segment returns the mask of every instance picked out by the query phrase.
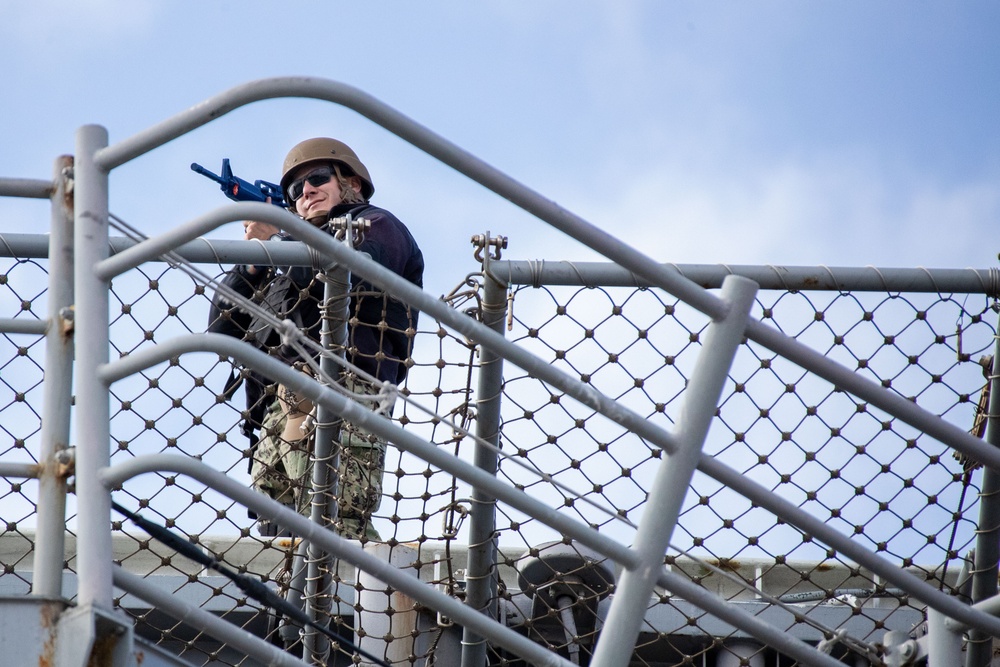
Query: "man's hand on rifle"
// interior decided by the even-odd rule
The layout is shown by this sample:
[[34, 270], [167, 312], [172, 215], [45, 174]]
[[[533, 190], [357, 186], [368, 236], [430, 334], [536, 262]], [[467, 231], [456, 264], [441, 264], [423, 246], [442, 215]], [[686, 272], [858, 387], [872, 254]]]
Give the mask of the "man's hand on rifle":
[[[244, 231], [244, 240], [253, 240], [268, 241], [280, 234], [280, 229], [276, 226], [260, 221], [243, 221]], [[248, 274], [253, 275], [257, 273], [257, 267], [252, 265], [247, 265], [246, 270]]]
[[268, 223], [257, 221], [244, 221], [245, 240], [258, 240], [265, 241], [269, 240], [274, 236], [279, 234], [280, 230], [279, 228]]

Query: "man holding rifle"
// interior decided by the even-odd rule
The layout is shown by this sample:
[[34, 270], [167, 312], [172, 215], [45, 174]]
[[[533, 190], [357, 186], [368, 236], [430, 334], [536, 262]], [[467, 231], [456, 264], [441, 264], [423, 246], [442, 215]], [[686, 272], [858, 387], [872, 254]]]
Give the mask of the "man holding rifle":
[[[285, 158], [280, 185], [288, 209], [315, 226], [331, 231], [329, 221], [349, 215], [352, 220], [366, 219], [370, 225], [357, 238], [354, 248], [416, 285], [422, 286], [423, 256], [408, 228], [389, 212], [368, 203], [375, 190], [369, 171], [349, 146], [332, 138], [313, 138], [295, 145]], [[315, 429], [312, 404], [277, 385], [260, 392], [259, 405], [249, 407], [251, 429], [260, 428], [249, 469], [254, 488], [308, 516], [310, 503], [311, 459]], [[352, 276], [346, 360], [362, 372], [344, 371], [339, 382], [354, 394], [378, 394], [378, 387], [366, 375], [378, 381], [399, 384], [406, 375], [418, 313], [356, 276]], [[370, 519], [380, 503], [386, 443], [344, 421], [341, 427], [337, 532], [351, 539], [380, 539]], [[322, 317], [323, 276], [311, 267], [286, 267], [277, 271], [270, 267], [242, 266], [234, 269], [258, 297], [259, 303], [278, 321], [291, 319], [305, 335], [319, 342]], [[253, 319], [245, 338], [296, 367], [307, 368], [300, 354], [281, 343], [279, 332], [258, 317]], [[244, 238], [264, 241], [291, 240], [275, 226], [259, 221], [246, 221]], [[261, 535], [277, 535], [277, 529], [266, 521], [258, 524]]]

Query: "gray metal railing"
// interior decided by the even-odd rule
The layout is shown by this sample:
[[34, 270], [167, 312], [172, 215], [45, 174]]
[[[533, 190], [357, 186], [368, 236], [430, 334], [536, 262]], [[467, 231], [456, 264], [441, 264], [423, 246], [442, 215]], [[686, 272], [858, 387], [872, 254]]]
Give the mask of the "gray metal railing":
[[[713, 595], [661, 565], [691, 475], [697, 469], [913, 596], [936, 612], [993, 636], [1000, 635], [1000, 618], [943, 593], [701, 450], [736, 345], [745, 337], [979, 462], [1000, 469], [1000, 454], [995, 447], [762, 322], [747, 319], [747, 310], [758, 285], [798, 290], [797, 285], [843, 290], [859, 284], [883, 290], [969, 291], [996, 296], [999, 282], [994, 270], [791, 269], [778, 267], [679, 267], [660, 264], [362, 92], [339, 83], [307, 78], [280, 78], [252, 82], [223, 93], [133, 137], [109, 147], [105, 128], [87, 125], [78, 131], [74, 182], [75, 240], [50, 241], [47, 255], [71, 260], [75, 287], [73, 330], [76, 388], [75, 469], [79, 524], [80, 609], [111, 610], [114, 575], [109, 544], [110, 488], [135, 475], [160, 469], [189, 475], [301, 535], [308, 542], [350, 562], [467, 626], [470, 647], [462, 659], [466, 667], [481, 665], [485, 654], [473, 647], [482, 636], [541, 666], [572, 663], [480, 613], [491, 591], [475, 590], [469, 608], [404, 576], [313, 523], [192, 460], [150, 454], [112, 467], [109, 456], [109, 386], [118, 380], [187, 352], [213, 351], [241, 361], [313, 399], [322, 406], [471, 484], [484, 507], [497, 498], [615, 561], [624, 571], [591, 664], [600, 667], [626, 664], [639, 631], [640, 613], [658, 584], [805, 664], [830, 666], [841, 663]], [[288, 213], [264, 204], [231, 204], [154, 238], [111, 252], [107, 184], [109, 171], [179, 136], [251, 102], [278, 97], [304, 97], [330, 101], [352, 109], [611, 260], [617, 266], [581, 271], [581, 266], [491, 262], [488, 274], [503, 283], [554, 284], [587, 275], [580, 283], [646, 285], [665, 290], [712, 320], [675, 429], [668, 431], [504, 338], [493, 322], [478, 323]], [[108, 360], [109, 281], [124, 272], [172, 251], [220, 260], [231, 252], [251, 252], [249, 243], [206, 242], [197, 237], [221, 225], [246, 218], [279, 225], [331, 262], [339, 264], [489, 350], [490, 362], [508, 361], [665, 451], [649, 502], [666, 515], [649, 512], [639, 524], [636, 543], [629, 548], [498, 480], [483, 460], [481, 468], [465, 463], [239, 342], [211, 335], [184, 336], [114, 361]], [[66, 275], [50, 286], [52, 303], [45, 326], [13, 320], [0, 322], [0, 329], [14, 333], [48, 333], [51, 351], [46, 370], [63, 369], [46, 395], [43, 471], [54, 465], [70, 438], [68, 412], [56, 411], [60, 400], [68, 406]], [[54, 573], [61, 481], [43, 477], [46, 502], [39, 510], [39, 552], [44, 572]], [[60, 192], [58, 176], [53, 183], [0, 179], [0, 194], [45, 198]], [[492, 563], [483, 523], [478, 523], [475, 540], [487, 547], [477, 567], [482, 575]], [[283, 262], [297, 263], [305, 251], [300, 247], [281, 248]], [[7, 236], [5, 246], [38, 243], [37, 239]], [[485, 419], [482, 439], [489, 440], [493, 426]], [[54, 227], [65, 228], [67, 220], [54, 214]], [[277, 259], [270, 249], [257, 244], [260, 254]], [[42, 584], [51, 594], [56, 585], [43, 576]], [[722, 285], [721, 295], [705, 289]]]

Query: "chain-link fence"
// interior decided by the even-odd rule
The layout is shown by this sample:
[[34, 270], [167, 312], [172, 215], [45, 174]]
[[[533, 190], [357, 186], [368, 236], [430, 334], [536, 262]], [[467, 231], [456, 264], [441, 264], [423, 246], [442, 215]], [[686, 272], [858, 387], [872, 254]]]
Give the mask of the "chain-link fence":
[[[3, 433], [3, 443], [0, 447], [0, 461], [38, 464], [38, 442], [41, 426], [42, 387], [44, 380], [44, 340], [36, 336], [5, 335], [0, 342], [3, 348], [0, 355], [4, 360], [0, 377], [0, 427]], [[4, 555], [2, 560], [4, 588], [22, 592], [29, 591], [30, 581], [25, 574], [30, 568], [34, 539], [34, 528], [38, 485], [35, 479], [7, 479], [0, 491], [0, 522], [3, 526]], [[44, 302], [48, 278], [45, 261], [26, 259], [11, 262], [0, 275], [0, 306], [6, 316], [22, 319], [40, 319], [45, 317]]]
[[[753, 343], [744, 344], [737, 355], [704, 451], [887, 559], [950, 592], [976, 536], [979, 487], [972, 463], [952, 457], [951, 450]], [[837, 651], [859, 659], [876, 659], [886, 627], [922, 621], [922, 606], [878, 577], [709, 476], [697, 475], [689, 492], [666, 562], [698, 583], [765, 614], [784, 608], [783, 631], [815, 640], [836, 638], [839, 624], [811, 619], [803, 610], [826, 606], [831, 618], [851, 619], [850, 637]], [[989, 373], [997, 317], [993, 300], [981, 295], [827, 291], [760, 291], [753, 315], [948, 420], [982, 434], [980, 401]], [[666, 429], [674, 424], [708, 319], [655, 289], [540, 287], [511, 289], [511, 338]], [[663, 455], [661, 450], [527, 376], [513, 371], [505, 375], [503, 443], [513, 457], [524, 459], [574, 490], [574, 495], [507, 465], [502, 470], [513, 481], [629, 544], [646, 506], [644, 500]], [[688, 664], [706, 651], [728, 652], [715, 620], [665, 592], [650, 607], [635, 658], [635, 664]], [[510, 542], [531, 534], [524, 546], [559, 537], [533, 533], [531, 517], [507, 516], [498, 527]], [[765, 655], [763, 646], [739, 644], [733, 659]], [[609, 511], [596, 512], [582, 497]]]
[[[947, 447], [754, 343], [743, 342], [729, 375], [704, 452], [881, 556], [954, 596], [966, 595], [962, 565], [977, 536], [981, 473]], [[696, 474], [665, 561], [672, 571], [808, 642], [826, 642], [837, 658], [879, 662], [885, 630], [911, 631], [924, 621], [925, 607], [892, 584], [710, 476]], [[981, 432], [997, 313], [993, 299], [983, 294], [793, 288], [760, 291], [751, 315], [964, 429]], [[674, 426], [710, 320], [657, 288], [522, 284], [507, 284], [505, 337], [667, 431]], [[497, 477], [559, 511], [592, 526], [623, 544], [632, 543], [664, 453], [662, 449], [511, 364], [505, 364], [501, 386]], [[616, 576], [614, 565], [531, 516], [500, 502], [489, 538], [500, 550], [486, 607], [504, 622], [579, 664], [588, 664]], [[112, 463], [148, 453], [176, 453], [197, 459], [250, 486], [251, 442], [239, 431], [246, 412], [241, 393], [224, 395], [233, 364], [215, 353], [187, 354], [112, 385]], [[482, 577], [464, 559], [483, 544], [467, 520], [481, 502], [469, 484], [391, 445], [386, 452], [381, 501], [371, 520], [381, 539], [417, 576], [460, 598]], [[198, 482], [170, 473], [131, 480], [113, 493], [115, 500], [207, 549], [216, 558], [281, 590], [287, 587], [294, 540], [258, 534], [246, 509]], [[477, 395], [484, 350], [425, 316], [413, 336], [412, 363], [393, 415], [396, 424], [462, 459], [475, 461], [474, 427], [489, 396]], [[178, 335], [205, 331], [212, 289], [182, 266], [154, 262], [113, 279], [110, 333], [112, 356], [134, 354]], [[650, 602], [632, 662], [638, 665], [681, 665], [733, 658], [732, 664], [795, 664], [676, 594], [661, 589]], [[282, 626], [268, 610], [219, 577], [159, 544], [124, 518], [114, 517], [115, 560], [126, 569], [163, 582], [178, 597], [280, 643]], [[0, 424], [5, 436], [1, 459], [37, 463], [44, 343], [36, 337], [6, 334], [0, 352]], [[343, 563], [332, 572], [331, 626], [347, 638], [375, 635], [375, 652], [384, 658], [431, 665], [455, 627], [441, 614], [411, 623], [404, 657], [394, 654], [400, 630], [374, 631], [360, 622], [375, 591]], [[28, 593], [38, 484], [32, 480], [6, 479], [0, 497], [0, 588], [7, 593]], [[115, 601], [135, 616], [138, 630], [195, 664], [248, 665], [240, 653], [126, 594]], [[0, 317], [40, 319], [45, 311], [47, 259], [15, 256], [0, 271]], [[485, 278], [474, 270], [445, 299], [453, 308], [482, 321]], [[392, 601], [367, 616], [405, 617], [414, 603]], [[513, 655], [491, 648], [491, 662], [513, 664]], [[77, 525], [71, 496], [66, 525], [72, 537]], [[75, 571], [73, 539], [67, 542], [67, 570]], [[341, 645], [334, 659], [349, 663], [353, 650]], [[228, 267], [216, 264], [206, 272], [214, 278]], [[580, 284], [595, 284], [580, 266]]]

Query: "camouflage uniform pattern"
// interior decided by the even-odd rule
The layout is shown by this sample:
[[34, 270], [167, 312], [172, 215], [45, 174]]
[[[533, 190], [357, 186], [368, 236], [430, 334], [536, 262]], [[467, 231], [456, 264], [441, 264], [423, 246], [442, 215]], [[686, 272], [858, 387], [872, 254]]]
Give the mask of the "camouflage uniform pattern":
[[[312, 420], [300, 420], [309, 427], [303, 432], [293, 428], [291, 436], [286, 430], [290, 414], [293, 420], [302, 414], [296, 412], [297, 402], [292, 394], [279, 385], [276, 399], [269, 406], [263, 422], [260, 439], [254, 451], [251, 466], [252, 486], [258, 491], [306, 516], [310, 515], [312, 466], [315, 426]], [[341, 447], [338, 483], [338, 516], [334, 527], [338, 534], [349, 539], [379, 540], [380, 536], [372, 524], [371, 517], [381, 504], [386, 443], [345, 421], [341, 425], [339, 442]], [[348, 382], [349, 391], [376, 395], [377, 389], [368, 382]]]
[[[313, 405], [299, 406], [300, 400], [277, 385], [277, 397], [269, 379], [259, 376], [260, 382], [247, 382], [247, 407], [243, 431], [260, 434], [249, 465], [253, 488], [305, 515], [310, 515], [314, 425], [308, 417]], [[293, 266], [265, 271], [235, 270], [234, 287], [260, 305], [264, 312], [237, 322], [231, 315], [239, 316], [240, 308], [220, 302], [209, 319], [213, 326], [224, 327], [227, 334], [241, 337], [290, 365], [302, 369], [304, 351], [284, 340], [273, 321], [289, 321], [313, 341], [320, 343], [326, 283], [313, 266]], [[419, 314], [403, 302], [393, 298], [357, 276], [351, 275], [347, 340], [343, 350], [344, 358], [367, 377], [398, 386], [406, 376]], [[341, 426], [337, 532], [346, 537], [380, 539], [370, 520], [380, 503], [386, 444], [345, 422]], [[356, 240], [355, 249], [415, 285], [422, 288], [423, 255], [406, 226], [389, 212], [369, 204], [341, 203], [329, 212], [328, 219], [349, 215], [356, 219], [364, 218], [369, 223]], [[356, 394], [378, 392], [349, 373], [344, 384]], [[261, 535], [274, 535], [275, 527], [259, 521]]]

